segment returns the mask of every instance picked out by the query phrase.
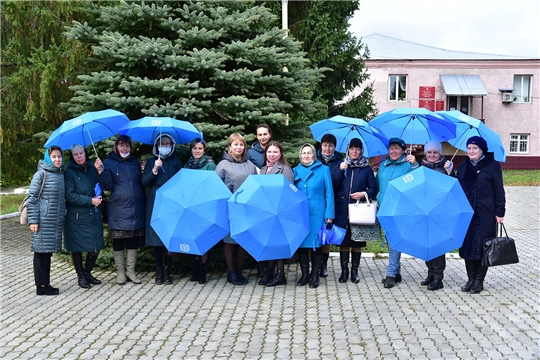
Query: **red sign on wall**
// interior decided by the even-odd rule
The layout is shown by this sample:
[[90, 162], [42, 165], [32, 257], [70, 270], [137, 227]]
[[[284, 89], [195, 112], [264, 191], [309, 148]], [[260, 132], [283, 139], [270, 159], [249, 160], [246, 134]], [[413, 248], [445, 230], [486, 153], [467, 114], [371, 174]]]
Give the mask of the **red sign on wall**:
[[434, 111], [435, 107], [435, 100], [419, 100], [419, 107], [421, 108], [425, 108], [431, 111]]
[[443, 111], [445, 110], [444, 101], [442, 100], [436, 100], [435, 103], [435, 111]]
[[434, 99], [435, 97], [435, 86], [420, 86], [419, 89], [419, 98]]

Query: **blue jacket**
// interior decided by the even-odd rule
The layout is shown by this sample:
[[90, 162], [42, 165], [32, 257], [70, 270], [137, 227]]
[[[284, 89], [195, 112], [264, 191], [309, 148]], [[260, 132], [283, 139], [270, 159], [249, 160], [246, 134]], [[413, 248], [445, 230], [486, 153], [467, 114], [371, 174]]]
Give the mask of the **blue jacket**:
[[260, 169], [263, 166], [265, 158], [265, 150], [261, 147], [259, 142], [257, 140], [247, 152], [248, 160], [249, 160], [256, 166]]
[[379, 191], [377, 198], [380, 207], [384, 199], [385, 192], [390, 181], [400, 177], [419, 167], [418, 162], [412, 166], [406, 159], [407, 154], [404, 153], [399, 159], [393, 161], [388, 157], [381, 163], [376, 177]]
[[126, 159], [122, 159], [113, 152], [103, 162], [103, 172], [98, 176], [98, 180], [103, 190], [111, 190], [108, 225], [110, 229], [119, 230], [133, 230], [145, 228], [145, 207], [146, 199], [145, 190], [141, 182], [141, 178], [142, 174], [140, 161], [132, 155]]
[[308, 200], [310, 224], [310, 232], [306, 237], [300, 247], [305, 248], [316, 248], [321, 246], [318, 236], [318, 232], [323, 225], [326, 218], [334, 219], [334, 198], [332, 186], [332, 181], [329, 168], [317, 160], [315, 163], [308, 167], [300, 165], [294, 168], [294, 173], [295, 185], [307, 196]]

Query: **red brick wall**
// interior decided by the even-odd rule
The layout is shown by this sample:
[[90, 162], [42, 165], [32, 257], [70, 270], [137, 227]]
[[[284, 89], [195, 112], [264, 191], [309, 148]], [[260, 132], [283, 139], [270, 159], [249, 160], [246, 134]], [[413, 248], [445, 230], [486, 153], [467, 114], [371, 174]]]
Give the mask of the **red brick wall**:
[[501, 164], [503, 170], [536, 170], [540, 169], [540, 156], [506, 156], [506, 162], [502, 163]]

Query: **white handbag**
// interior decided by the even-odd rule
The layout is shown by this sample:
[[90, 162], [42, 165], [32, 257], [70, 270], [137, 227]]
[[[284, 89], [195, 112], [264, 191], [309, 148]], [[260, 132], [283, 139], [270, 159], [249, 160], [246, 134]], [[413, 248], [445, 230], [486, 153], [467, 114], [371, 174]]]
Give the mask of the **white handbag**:
[[[349, 215], [349, 220], [350, 224], [357, 225], [374, 225], [376, 222], [376, 216], [378, 205], [377, 201], [370, 201], [367, 192], [363, 192], [366, 202], [362, 203], [358, 200], [354, 203], [348, 205]], [[354, 174], [353, 170], [351, 180], [351, 185], [349, 194], [349, 198], [352, 190], [352, 185]]]

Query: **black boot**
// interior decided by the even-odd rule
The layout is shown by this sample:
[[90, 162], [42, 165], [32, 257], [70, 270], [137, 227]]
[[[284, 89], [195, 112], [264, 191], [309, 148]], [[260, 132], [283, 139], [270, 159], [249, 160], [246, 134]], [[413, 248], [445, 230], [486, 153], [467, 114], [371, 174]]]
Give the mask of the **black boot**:
[[273, 269], [271, 270], [267, 268], [264, 273], [260, 280], [259, 279], [258, 285], [266, 285], [273, 280]]
[[427, 286], [427, 290], [433, 291], [444, 288], [443, 287], [443, 284], [442, 279], [435, 279]]
[[329, 257], [329, 253], [323, 253], [322, 256], [322, 262], [321, 266], [320, 275], [321, 277], [325, 278], [328, 276], [327, 265]]
[[317, 252], [312, 252], [312, 278], [311, 278], [309, 287], [312, 288], [317, 288], [319, 285], [319, 278], [320, 270], [322, 262], [322, 254], [319, 249], [319, 251]]
[[309, 281], [309, 255], [307, 251], [305, 252], [303, 251], [298, 253], [298, 257], [300, 265], [301, 271], [301, 277], [297, 283], [297, 285], [301, 286], [305, 286]]
[[340, 252], [341, 273], [339, 280], [340, 283], [346, 283], [349, 277], [349, 266], [348, 268], [349, 262], [349, 253], [348, 251], [346, 252]]
[[163, 276], [163, 267], [160, 266], [156, 268], [156, 272], [155, 283], [157, 285], [163, 285], [164, 281]]
[[89, 289], [92, 287], [91, 286], [88, 282], [84, 276], [84, 271], [82, 261], [82, 253], [80, 252], [72, 252], [71, 255], [73, 263], [74, 266], [77, 274], [78, 280], [78, 285], [82, 288]]
[[165, 285], [169, 285], [172, 284], [172, 281], [170, 273], [171, 269], [172, 262], [172, 258], [169, 256], [165, 255], [164, 258], [165, 265], [163, 268], [163, 282]]
[[201, 262], [200, 264], [198, 276], [199, 276], [198, 281], [199, 284], [205, 284], [206, 282], [207, 269], [207, 265], [206, 264]]
[[266, 286], [273, 287], [273, 286], [282, 285], [286, 285], [287, 283], [287, 281], [284, 272], [280, 270], [279, 269], [273, 279], [266, 284]]
[[384, 279], [383, 283], [385, 288], [391, 288], [395, 286], [396, 282], [396, 277], [392, 277], [388, 276]]
[[426, 286], [431, 284], [435, 279], [434, 278], [431, 274], [428, 274], [428, 275], [421, 283], [422, 286]]
[[239, 279], [238, 278], [236, 272], [237, 271], [228, 271], [227, 277], [227, 281], [235, 285], [245, 285], [244, 282]]
[[257, 276], [258, 278], [262, 278], [265, 274], [266, 266], [266, 262], [264, 261], [257, 263]]
[[477, 261], [475, 280], [474, 280], [469, 292], [472, 294], [477, 294], [484, 290], [483, 283], [489, 267], [483, 266], [482, 267], [481, 260]]
[[351, 257], [351, 281], [356, 284], [357, 284], [361, 281], [360, 280], [358, 272], [361, 256], [361, 252], [352, 252]]
[[476, 273], [476, 266], [477, 261], [475, 260], [465, 260], [465, 263], [468, 279], [467, 283], [462, 286], [461, 289], [462, 292], [469, 292], [472, 286], [475, 279]]
[[196, 257], [195, 262], [195, 269], [194, 273], [190, 279], [189, 281], [196, 282], [194, 281], [198, 281], [199, 277], [199, 272], [201, 261], [199, 257]]
[[84, 276], [89, 284], [95, 285], [96, 284], [101, 284], [102, 282], [94, 277], [92, 276], [91, 272], [97, 260], [99, 253], [100, 252], [97, 252], [93, 253], [87, 253], [85, 264], [84, 272]]

